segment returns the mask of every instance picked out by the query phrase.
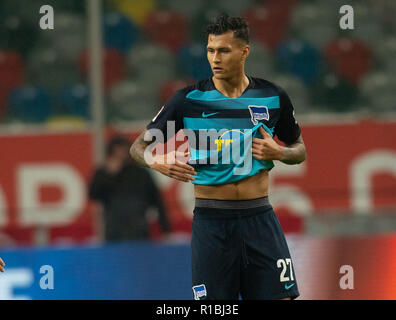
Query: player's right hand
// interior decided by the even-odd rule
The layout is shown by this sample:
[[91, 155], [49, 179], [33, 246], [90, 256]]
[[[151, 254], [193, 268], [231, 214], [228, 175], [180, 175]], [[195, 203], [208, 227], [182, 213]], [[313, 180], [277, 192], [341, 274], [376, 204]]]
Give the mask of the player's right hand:
[[183, 182], [187, 182], [195, 180], [194, 176], [198, 175], [193, 167], [177, 159], [185, 158], [190, 155], [187, 153], [171, 152], [171, 153], [164, 155], [160, 156], [156, 156], [154, 163], [150, 167], [155, 170], [169, 177]]
[[4, 268], [5, 264], [3, 260], [0, 258], [0, 272], [4, 272]]

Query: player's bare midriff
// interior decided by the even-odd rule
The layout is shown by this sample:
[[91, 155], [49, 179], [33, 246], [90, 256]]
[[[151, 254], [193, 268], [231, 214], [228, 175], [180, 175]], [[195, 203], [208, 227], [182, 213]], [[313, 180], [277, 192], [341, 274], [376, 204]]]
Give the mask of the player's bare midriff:
[[239, 181], [227, 184], [219, 185], [194, 185], [195, 198], [217, 199], [222, 200], [244, 200], [260, 198], [268, 195], [268, 176], [269, 178], [268, 170], [262, 170], [257, 174], [253, 176], [243, 179]]

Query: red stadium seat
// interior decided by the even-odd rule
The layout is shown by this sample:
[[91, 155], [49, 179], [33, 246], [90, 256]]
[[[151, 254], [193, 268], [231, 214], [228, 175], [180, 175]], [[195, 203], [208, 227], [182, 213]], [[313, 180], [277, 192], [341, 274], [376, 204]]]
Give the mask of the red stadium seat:
[[[104, 87], [106, 91], [110, 90], [113, 86], [123, 80], [125, 77], [126, 64], [124, 56], [116, 49], [104, 49]], [[79, 70], [83, 77], [88, 77], [89, 63], [89, 55], [87, 51], [84, 51], [79, 58]]]
[[182, 46], [188, 42], [189, 38], [189, 28], [186, 17], [180, 13], [169, 11], [154, 11], [147, 16], [144, 23], [143, 28], [147, 35], [155, 42], [164, 46], [175, 53]]
[[7, 98], [11, 90], [23, 84], [24, 78], [24, 63], [22, 58], [20, 54], [16, 52], [12, 51], [0, 51], [0, 120], [3, 116], [5, 111], [5, 106]]
[[247, 20], [249, 24], [253, 38], [267, 45], [273, 51], [281, 41], [284, 40], [289, 22], [290, 14], [294, 1], [270, 1], [266, 3], [254, 6], [245, 11], [243, 15]]
[[354, 84], [357, 85], [372, 67], [372, 53], [369, 47], [363, 42], [357, 39], [340, 38], [331, 41], [325, 48], [325, 56], [328, 62], [337, 74], [347, 79]]
[[193, 83], [193, 80], [181, 79], [179, 80], [175, 80], [163, 83], [160, 89], [159, 97], [161, 105], [162, 105], [177, 91]]

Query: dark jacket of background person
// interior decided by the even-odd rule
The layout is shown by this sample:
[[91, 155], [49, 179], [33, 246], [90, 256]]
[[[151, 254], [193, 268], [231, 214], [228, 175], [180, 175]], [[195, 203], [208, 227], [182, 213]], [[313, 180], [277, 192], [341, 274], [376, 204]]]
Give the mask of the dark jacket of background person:
[[160, 192], [153, 179], [147, 170], [137, 165], [130, 159], [129, 150], [130, 145], [129, 141], [122, 137], [115, 137], [108, 143], [106, 162], [104, 166], [97, 169], [94, 173], [89, 185], [89, 197], [93, 200], [100, 202], [103, 206], [104, 240], [109, 242], [114, 241], [141, 240], [148, 240], [150, 235], [147, 214], [150, 208], [156, 209], [158, 213], [158, 219], [164, 233], [169, 233], [169, 225]]

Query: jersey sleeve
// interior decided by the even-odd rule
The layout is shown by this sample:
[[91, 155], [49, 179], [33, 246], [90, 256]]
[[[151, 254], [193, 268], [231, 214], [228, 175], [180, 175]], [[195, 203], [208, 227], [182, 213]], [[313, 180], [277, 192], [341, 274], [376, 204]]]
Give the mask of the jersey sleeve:
[[[147, 126], [146, 129], [148, 130], [153, 129], [157, 129], [161, 131], [164, 137], [164, 142], [166, 142], [176, 134], [179, 130], [183, 128], [183, 119], [181, 111], [185, 100], [185, 96], [182, 90], [179, 90], [162, 106], [158, 112]], [[168, 127], [169, 129], [169, 135], [168, 137]]]
[[301, 134], [301, 130], [295, 118], [294, 113], [294, 108], [291, 101], [289, 97], [284, 90], [280, 88], [280, 94], [279, 92], [280, 102], [280, 117], [275, 127], [275, 133], [278, 138], [283, 142], [287, 144], [291, 144], [295, 142]]

